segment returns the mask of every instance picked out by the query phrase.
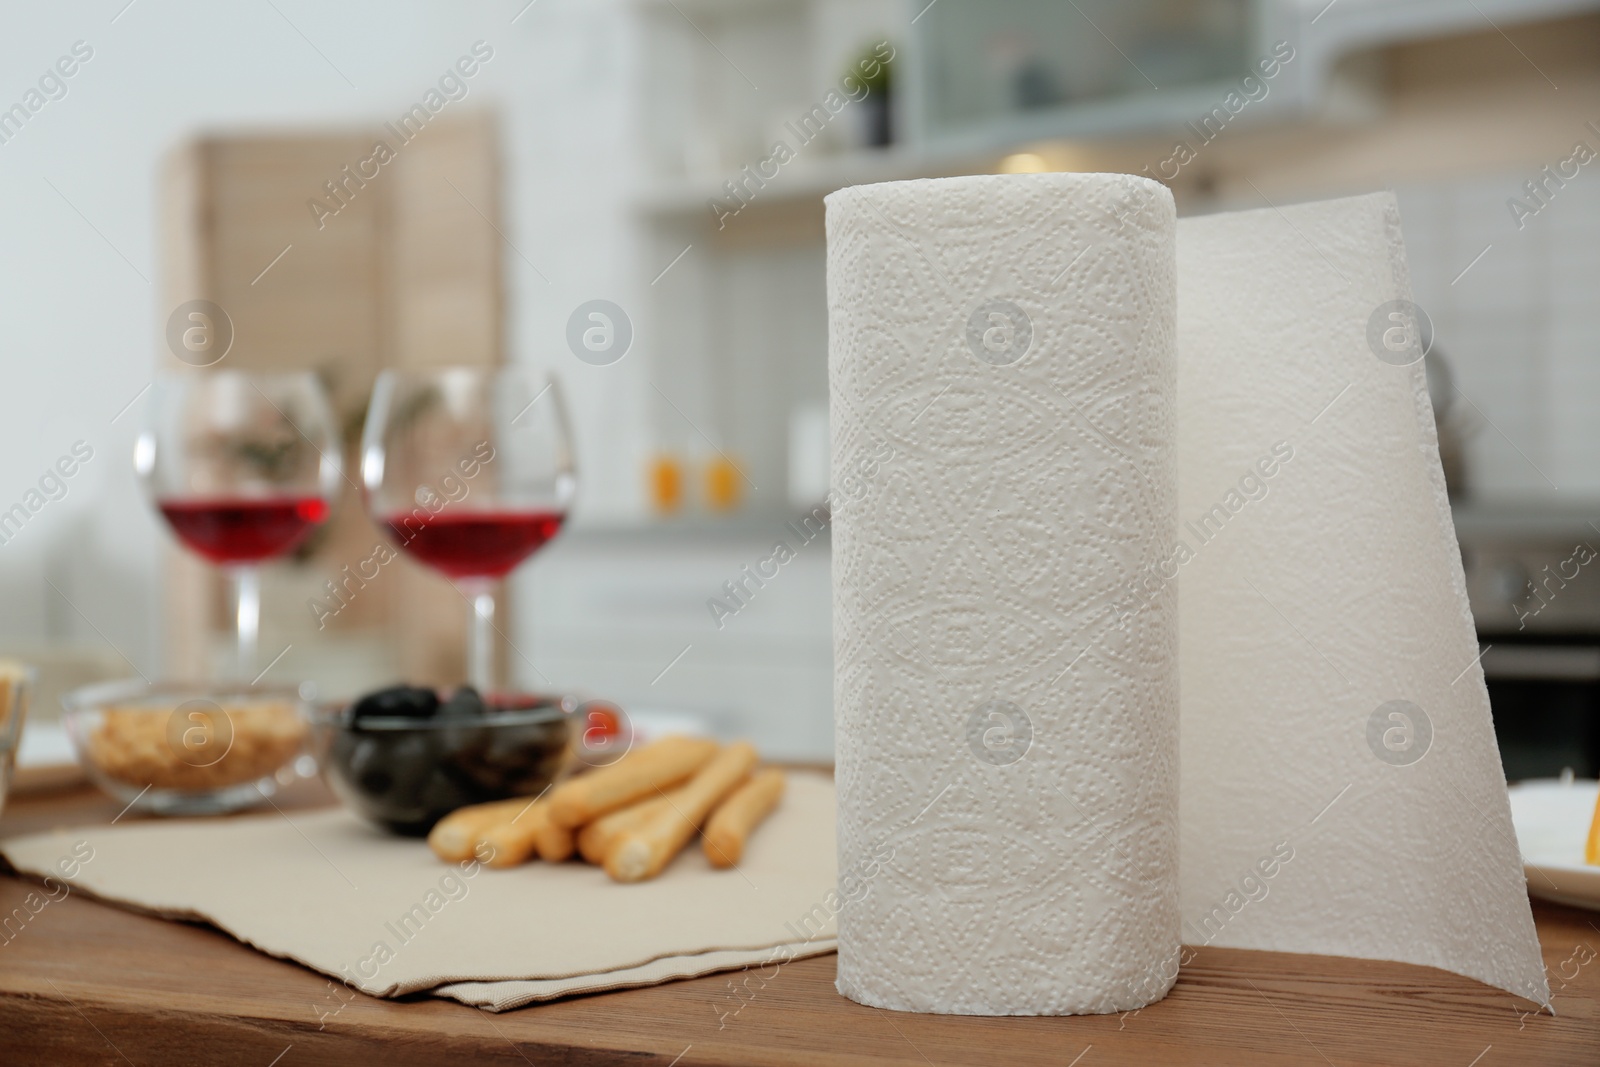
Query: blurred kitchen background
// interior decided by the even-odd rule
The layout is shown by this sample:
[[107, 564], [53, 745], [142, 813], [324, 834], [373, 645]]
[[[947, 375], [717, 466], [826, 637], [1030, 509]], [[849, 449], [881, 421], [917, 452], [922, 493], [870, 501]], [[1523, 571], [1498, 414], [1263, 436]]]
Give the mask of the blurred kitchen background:
[[[221, 579], [183, 553], [138, 491], [130, 459], [154, 373], [184, 369], [167, 343], [168, 319], [185, 300], [209, 299], [227, 311], [236, 335], [226, 366], [316, 369], [329, 384], [353, 448], [373, 375], [383, 366], [511, 362], [554, 369], [567, 390], [577, 437], [581, 493], [566, 532], [511, 579], [504, 667], [519, 685], [580, 691], [749, 736], [774, 757], [832, 757], [828, 537], [816, 537], [732, 615], [710, 605], [772, 548], [827, 491], [823, 194], [862, 181], [1000, 171], [1125, 170], [1167, 180], [1184, 215], [1393, 188], [1399, 192], [1416, 298], [1432, 322], [1430, 375], [1508, 775], [1600, 770], [1600, 564], [1589, 565], [1600, 538], [1600, 1], [1576, 0], [499, 0], [489, 3], [112, 0], [9, 10], [1, 53], [0, 128], [0, 332], [6, 376], [0, 438], [0, 650], [40, 664], [42, 721], [62, 689], [101, 676], [202, 674], [226, 653], [228, 612]], [[320, 632], [308, 603], [379, 540], [351, 488], [318, 540], [268, 573], [261, 646], [275, 680], [310, 679], [333, 698], [395, 678], [459, 680], [465, 603], [405, 558]], [[598, 299], [626, 347], [596, 354], [575, 343]], [[74, 448], [92, 453], [69, 478], [40, 480]], [[395, 157], [356, 173], [382, 138]]]

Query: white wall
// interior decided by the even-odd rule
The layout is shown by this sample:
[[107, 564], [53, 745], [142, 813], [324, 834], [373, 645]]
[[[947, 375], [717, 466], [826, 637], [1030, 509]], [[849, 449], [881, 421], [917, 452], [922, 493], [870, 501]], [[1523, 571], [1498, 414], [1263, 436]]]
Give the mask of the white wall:
[[635, 44], [622, 0], [516, 0], [473, 5], [365, 0], [329, 5], [300, 0], [225, 5], [192, 0], [105, 0], [85, 5], [13, 5], [0, 35], [0, 109], [19, 99], [78, 40], [94, 55], [0, 152], [0, 397], [0, 511], [17, 502], [76, 440], [87, 441], [95, 456], [0, 552], [0, 647], [19, 648], [54, 640], [119, 648], [146, 672], [159, 670], [159, 551], [167, 535], [138, 496], [129, 459], [143, 403], [116, 417], [149, 381], [167, 309], [159, 305], [157, 179], [162, 155], [194, 131], [345, 126], [391, 117], [415, 101], [478, 38], [496, 51], [472, 83], [468, 104], [493, 104], [501, 114], [506, 160], [506, 232], [521, 253], [505, 250], [513, 358], [559, 368], [574, 403], [585, 476], [579, 518], [617, 516], [636, 506], [642, 439], [644, 376], [638, 359], [599, 369], [579, 363], [564, 349], [564, 321], [578, 302], [602, 296], [629, 308], [642, 304], [626, 209], [638, 182], [631, 119]]
[[[1533, 206], [1522, 185], [1537, 175], [1535, 168], [1399, 190], [1407, 257], [1416, 298], [1434, 320], [1436, 343], [1454, 368], [1459, 389], [1471, 402], [1456, 400], [1471, 434], [1465, 446], [1472, 494], [1484, 500], [1552, 497], [1589, 504], [1600, 497], [1600, 225], [1600, 164], [1594, 162], [1552, 194], [1536, 215], [1518, 221], [1507, 205], [1512, 198]], [[1600, 138], [1585, 129], [1574, 134], [1599, 149]]]

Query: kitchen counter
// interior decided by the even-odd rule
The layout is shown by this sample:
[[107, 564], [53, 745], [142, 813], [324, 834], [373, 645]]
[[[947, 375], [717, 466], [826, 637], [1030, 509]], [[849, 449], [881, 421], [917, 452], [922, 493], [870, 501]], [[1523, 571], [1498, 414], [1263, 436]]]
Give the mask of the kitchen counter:
[[[1600, 1051], [1600, 915], [1535, 902], [1534, 911], [1558, 1016], [1534, 1012], [1532, 1005], [1464, 977], [1405, 964], [1200, 947], [1168, 998], [1140, 1012], [1119, 1016], [997, 1019], [888, 1013], [854, 1004], [833, 991], [834, 956], [795, 961], [771, 975], [757, 970], [569, 999], [497, 1015], [436, 999], [382, 1000], [356, 994], [297, 964], [264, 956], [205, 925], [172, 922], [124, 911], [75, 894], [52, 903], [0, 940], [0, 1059], [7, 1063], [156, 1064], [193, 1062], [276, 1065], [380, 1063], [388, 1067], [456, 1061], [504, 1064], [755, 1064], [1050, 1065], [1167, 1064], [1433, 1064], [1486, 1067], [1502, 1064], [1595, 1064]], [[0, 836], [111, 819], [121, 805], [87, 788], [15, 798], [0, 820]], [[0, 877], [0, 917], [17, 908], [33, 884], [9, 874]], [[308, 783], [277, 801], [286, 812], [328, 803], [322, 787]]]

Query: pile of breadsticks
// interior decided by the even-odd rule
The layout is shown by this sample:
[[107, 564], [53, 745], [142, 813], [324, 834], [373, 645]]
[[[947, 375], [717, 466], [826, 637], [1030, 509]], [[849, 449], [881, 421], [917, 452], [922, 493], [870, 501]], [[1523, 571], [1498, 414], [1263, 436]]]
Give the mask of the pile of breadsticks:
[[536, 854], [542, 860], [559, 863], [577, 854], [621, 883], [653, 879], [702, 830], [704, 855], [717, 868], [737, 865], [751, 831], [777, 806], [784, 788], [783, 772], [774, 768], [756, 771], [758, 755], [747, 741], [724, 746], [708, 739], [672, 736], [634, 750], [613, 765], [565, 780], [531, 803], [526, 797], [461, 808], [442, 819], [429, 834], [429, 845], [444, 860], [459, 862], [476, 856], [489, 867], [514, 867]]

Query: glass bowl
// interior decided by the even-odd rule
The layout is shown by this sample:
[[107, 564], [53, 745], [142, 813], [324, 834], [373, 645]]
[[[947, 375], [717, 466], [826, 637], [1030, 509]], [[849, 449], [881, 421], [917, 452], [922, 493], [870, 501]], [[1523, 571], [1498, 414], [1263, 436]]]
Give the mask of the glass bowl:
[[2, 811], [14, 771], [15, 760], [35, 675], [31, 669], [9, 662], [0, 662], [0, 811]]
[[85, 773], [96, 785], [131, 808], [163, 815], [206, 815], [239, 810], [260, 803], [282, 786], [315, 773], [315, 763], [306, 750], [311, 712], [304, 687], [155, 682], [134, 679], [84, 687], [63, 695], [63, 722]]
[[380, 715], [354, 716], [350, 706], [320, 712], [313, 719], [314, 750], [326, 781], [344, 804], [369, 821], [399, 834], [423, 835], [444, 815], [464, 805], [538, 794], [556, 777], [564, 761], [575, 702], [567, 698], [538, 697], [510, 700], [496, 696], [488, 710], [473, 714], [439, 714], [424, 718]]

